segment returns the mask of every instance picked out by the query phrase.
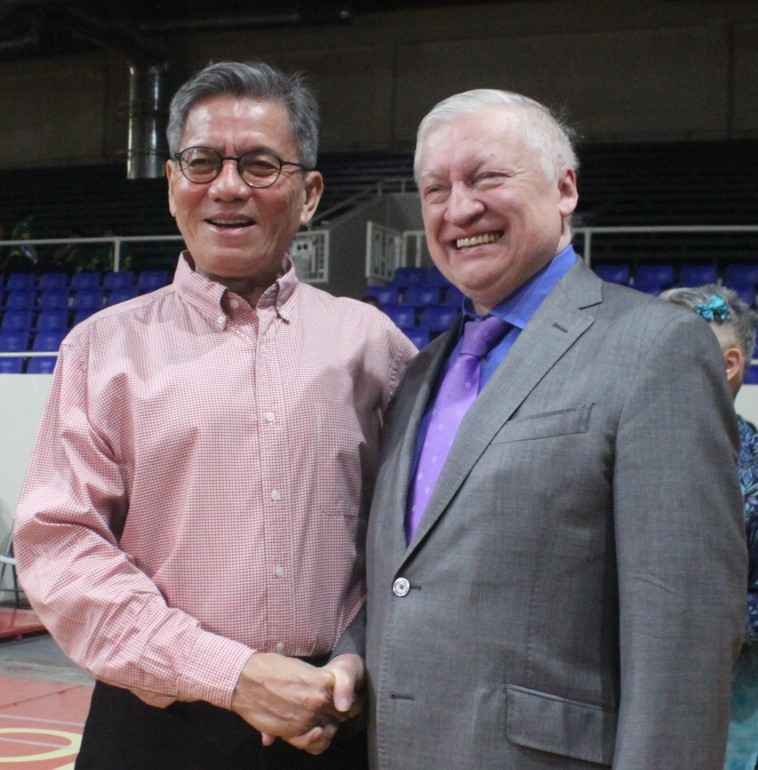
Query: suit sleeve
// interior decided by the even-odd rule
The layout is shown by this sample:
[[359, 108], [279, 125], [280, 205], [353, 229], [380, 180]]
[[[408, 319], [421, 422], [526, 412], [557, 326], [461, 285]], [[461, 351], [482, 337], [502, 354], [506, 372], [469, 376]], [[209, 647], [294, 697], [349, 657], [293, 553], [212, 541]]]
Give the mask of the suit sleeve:
[[636, 368], [618, 424], [613, 487], [618, 579], [621, 695], [614, 770], [685, 767], [689, 770], [712, 770], [723, 766], [732, 665], [740, 646], [744, 623], [747, 561], [740, 491], [736, 469], [737, 430], [733, 405], [726, 386], [722, 362], [714, 334], [694, 314], [669, 320]]

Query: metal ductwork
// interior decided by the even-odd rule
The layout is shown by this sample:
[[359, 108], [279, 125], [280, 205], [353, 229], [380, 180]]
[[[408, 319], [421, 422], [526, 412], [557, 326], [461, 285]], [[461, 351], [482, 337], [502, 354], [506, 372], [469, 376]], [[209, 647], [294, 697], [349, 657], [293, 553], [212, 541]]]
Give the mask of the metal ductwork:
[[127, 179], [158, 178], [163, 177], [165, 164], [168, 157], [168, 150], [165, 135], [170, 97], [168, 93], [168, 64], [140, 65], [132, 62], [129, 68], [129, 112], [127, 158]]

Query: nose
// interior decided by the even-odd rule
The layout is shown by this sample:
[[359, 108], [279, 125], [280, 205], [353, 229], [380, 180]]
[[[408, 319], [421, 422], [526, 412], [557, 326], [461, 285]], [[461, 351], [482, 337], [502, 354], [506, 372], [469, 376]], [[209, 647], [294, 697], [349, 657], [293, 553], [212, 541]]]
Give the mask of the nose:
[[219, 174], [210, 184], [209, 189], [209, 193], [212, 197], [225, 200], [231, 200], [243, 197], [247, 197], [252, 188], [246, 184], [239, 174], [236, 160], [227, 158], [222, 161], [221, 170]]
[[445, 212], [445, 219], [450, 223], [456, 225], [466, 224], [483, 213], [485, 207], [481, 200], [477, 197], [476, 191], [470, 186], [463, 183], [454, 183], [451, 188]]

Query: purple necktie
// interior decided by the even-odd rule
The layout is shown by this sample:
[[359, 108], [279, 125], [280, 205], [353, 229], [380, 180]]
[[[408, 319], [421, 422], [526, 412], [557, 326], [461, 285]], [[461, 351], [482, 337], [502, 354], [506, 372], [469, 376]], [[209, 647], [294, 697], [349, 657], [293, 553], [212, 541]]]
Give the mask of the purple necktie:
[[458, 354], [442, 380], [433, 407], [424, 443], [420, 455], [416, 474], [409, 495], [409, 503], [405, 523], [407, 542], [411, 539], [421, 519], [463, 417], [478, 394], [480, 378], [480, 361], [505, 335], [509, 325], [492, 315], [480, 320], [465, 323], [462, 343]]

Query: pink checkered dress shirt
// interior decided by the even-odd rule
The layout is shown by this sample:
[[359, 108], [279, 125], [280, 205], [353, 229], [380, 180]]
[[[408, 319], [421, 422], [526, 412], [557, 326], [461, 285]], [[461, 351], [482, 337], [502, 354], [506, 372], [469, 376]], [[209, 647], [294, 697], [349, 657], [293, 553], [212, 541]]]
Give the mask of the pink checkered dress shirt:
[[333, 296], [298, 281], [292, 268], [262, 296], [257, 309], [194, 271], [183, 254], [172, 285], [105, 310], [74, 327], [63, 343], [41, 428], [20, 497], [14, 535], [21, 580], [38, 614], [66, 653], [100, 679], [121, 686], [228, 707], [241, 669], [253, 649], [301, 656], [328, 653], [363, 601], [362, 564], [366, 498], [376, 474], [378, 436], [383, 412], [415, 348], [385, 315], [365, 303]]

